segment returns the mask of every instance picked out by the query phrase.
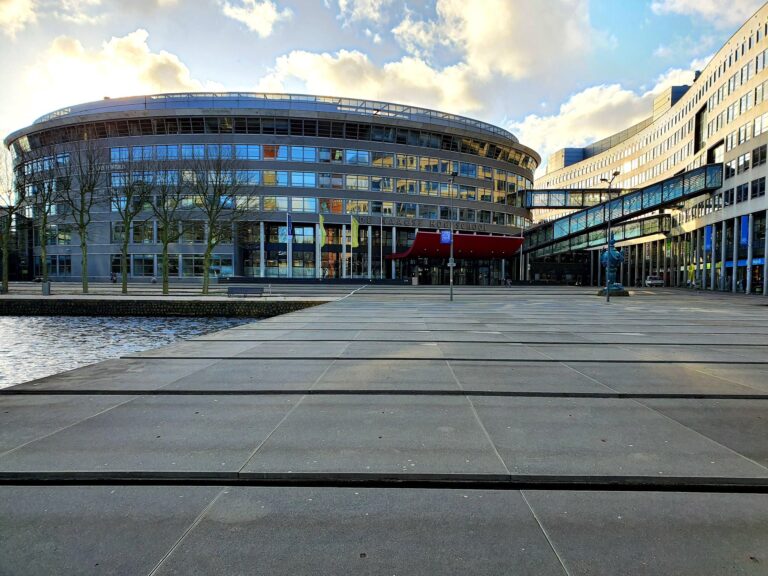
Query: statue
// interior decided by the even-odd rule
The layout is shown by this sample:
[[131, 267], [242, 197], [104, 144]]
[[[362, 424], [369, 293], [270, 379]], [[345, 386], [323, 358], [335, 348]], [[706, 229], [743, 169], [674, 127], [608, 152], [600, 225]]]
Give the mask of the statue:
[[606, 269], [606, 286], [609, 294], [616, 293], [621, 294], [626, 292], [622, 284], [616, 281], [616, 273], [617, 269], [624, 261], [624, 257], [623, 253], [615, 248], [615, 239], [613, 233], [610, 236], [607, 250], [601, 255], [601, 263]]

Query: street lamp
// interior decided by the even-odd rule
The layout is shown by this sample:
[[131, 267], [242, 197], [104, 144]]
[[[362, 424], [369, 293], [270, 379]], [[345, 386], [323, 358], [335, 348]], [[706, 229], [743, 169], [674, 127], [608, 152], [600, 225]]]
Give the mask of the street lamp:
[[[620, 173], [618, 170], [613, 172], [610, 179], [602, 177], [599, 181], [608, 183], [608, 205], [607, 203], [608, 210], [607, 233], [607, 246], [606, 251], [607, 253], [610, 249], [611, 227], [612, 203], [611, 191], [613, 182]], [[610, 288], [608, 270], [606, 265], [606, 302], [610, 302]]]
[[450, 234], [449, 257], [449, 273], [450, 295], [450, 301], [453, 301], [454, 271], [455, 264], [454, 259], [454, 215], [453, 196], [454, 180], [458, 173], [456, 172], [451, 172], [449, 181], [450, 209]]

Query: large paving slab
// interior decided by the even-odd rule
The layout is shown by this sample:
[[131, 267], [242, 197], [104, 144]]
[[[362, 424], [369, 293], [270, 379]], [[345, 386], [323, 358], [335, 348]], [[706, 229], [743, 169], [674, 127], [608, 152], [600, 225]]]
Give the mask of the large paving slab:
[[421, 475], [426, 474], [454, 475], [461, 474], [504, 475], [506, 470], [476, 417], [470, 403], [462, 397], [345, 396], [341, 397], [313, 396], [305, 398], [260, 448], [242, 471], [249, 473], [373, 473]]
[[451, 369], [445, 361], [437, 360], [385, 359], [383, 360], [347, 360], [334, 363], [322, 376], [315, 387], [316, 390], [390, 390], [411, 391], [434, 390], [459, 390]]
[[131, 401], [0, 457], [0, 471], [45, 472], [103, 472], [107, 471], [168, 472], [237, 472], [256, 449], [298, 401], [297, 396], [257, 397], [215, 396], [148, 396]]
[[97, 576], [149, 575], [222, 488], [212, 487], [167, 486], [163, 487], [89, 486], [0, 486], [0, 574], [18, 576], [38, 576], [46, 574]]
[[525, 491], [524, 495], [570, 576], [612, 576], [621, 575], [644, 576], [670, 575], [681, 576], [764, 576], [768, 571], [768, 499], [765, 495], [733, 494], [636, 492], [557, 492]]
[[721, 476], [768, 477], [768, 468], [758, 465], [718, 443], [632, 400], [603, 398], [519, 398], [475, 397], [472, 401], [492, 441], [511, 473], [537, 475], [652, 476]]
[[186, 576], [216, 574], [243, 575], [290, 574], [296, 576], [314, 576], [321, 574], [390, 575], [394, 574], [487, 575], [534, 574], [542, 576], [560, 576], [566, 574], [519, 492], [480, 491], [355, 489], [347, 488], [230, 488], [160, 567], [156, 576]]

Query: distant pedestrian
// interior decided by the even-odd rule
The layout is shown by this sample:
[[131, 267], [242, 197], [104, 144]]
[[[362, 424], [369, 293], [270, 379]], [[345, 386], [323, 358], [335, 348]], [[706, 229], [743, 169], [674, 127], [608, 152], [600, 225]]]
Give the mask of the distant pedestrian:
[[113, 272], [112, 271], [110, 278], [111, 283], [115, 284], [117, 281], [116, 274]]
[[152, 284], [157, 284], [157, 278], [154, 276], [152, 276], [151, 281]]

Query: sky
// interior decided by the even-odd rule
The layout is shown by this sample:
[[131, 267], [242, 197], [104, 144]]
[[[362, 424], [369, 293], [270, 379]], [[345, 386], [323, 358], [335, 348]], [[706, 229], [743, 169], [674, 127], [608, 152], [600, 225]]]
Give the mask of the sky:
[[27, 125], [39, 116], [69, 105], [110, 97], [178, 91], [266, 91], [357, 97], [411, 104], [466, 115], [507, 128], [545, 158], [560, 147], [584, 145], [614, 133], [650, 115], [653, 97], [667, 86], [691, 83], [693, 75], [764, 2], [760, 0], [119, 0], [0, 0], [0, 136]]

